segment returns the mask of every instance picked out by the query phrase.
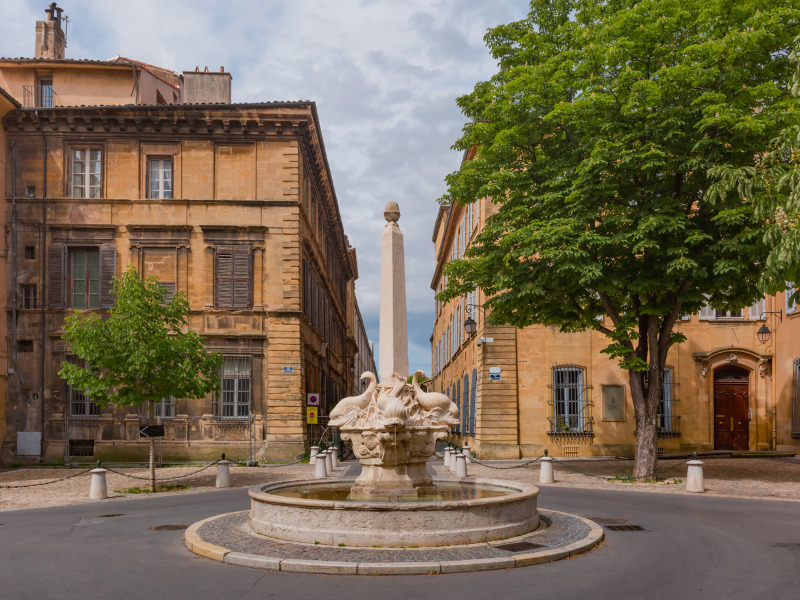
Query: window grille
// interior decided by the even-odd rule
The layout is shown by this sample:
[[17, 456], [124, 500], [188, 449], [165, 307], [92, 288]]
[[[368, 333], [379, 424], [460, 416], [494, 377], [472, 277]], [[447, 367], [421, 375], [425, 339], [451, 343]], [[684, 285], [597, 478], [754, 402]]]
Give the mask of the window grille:
[[[72, 385], [67, 385], [67, 395], [70, 406], [70, 415], [73, 417], [91, 417], [100, 415], [100, 407], [93, 401], [81, 390], [74, 389]], [[66, 361], [84, 368], [86, 368], [86, 362], [73, 355], [66, 355]]]
[[69, 440], [69, 452], [70, 456], [94, 456], [94, 440], [76, 440]]
[[101, 150], [95, 149], [83, 148], [83, 149], [72, 149], [72, 198], [101, 198], [102, 173]]
[[549, 418], [550, 424], [549, 437], [593, 437], [592, 429], [593, 419], [589, 413], [588, 391], [590, 387], [586, 382], [586, 368], [579, 365], [555, 365], [552, 370], [552, 384], [548, 386], [552, 391], [553, 416]]
[[[676, 438], [680, 436], [680, 428], [679, 426], [680, 416], [676, 414], [675, 402], [677, 402], [675, 389], [678, 384], [675, 382], [674, 367], [670, 365], [665, 367], [662, 378], [662, 391], [657, 418], [657, 436], [661, 438]], [[649, 380], [648, 372], [643, 373], [643, 381], [646, 387]]]
[[800, 358], [796, 358], [793, 362], [792, 397], [792, 416], [791, 433], [792, 439], [800, 439]]
[[[169, 396], [169, 397], [153, 404], [153, 417], [155, 420], [162, 419], [170, 419], [176, 417], [176, 400], [174, 396]], [[150, 408], [149, 403], [140, 405], [139, 412], [140, 421], [145, 423], [149, 421], [149, 412]]]
[[217, 416], [224, 420], [249, 418], [251, 410], [252, 386], [252, 361], [250, 356], [224, 356], [221, 372], [221, 388], [218, 394]]

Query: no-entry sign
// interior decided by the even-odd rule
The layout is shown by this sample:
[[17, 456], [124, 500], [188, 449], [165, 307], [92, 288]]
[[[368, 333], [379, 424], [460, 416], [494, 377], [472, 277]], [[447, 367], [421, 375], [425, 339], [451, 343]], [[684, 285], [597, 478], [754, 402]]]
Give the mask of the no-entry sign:
[[318, 410], [316, 407], [312, 407], [308, 406], [307, 409], [307, 424], [318, 424]]

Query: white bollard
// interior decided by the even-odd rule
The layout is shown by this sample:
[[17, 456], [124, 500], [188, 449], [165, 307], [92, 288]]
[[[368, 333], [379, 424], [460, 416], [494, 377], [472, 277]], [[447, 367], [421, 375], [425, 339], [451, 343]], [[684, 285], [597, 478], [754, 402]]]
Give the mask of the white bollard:
[[332, 467], [334, 471], [338, 466], [338, 446], [333, 446], [332, 451]]
[[333, 460], [332, 455], [333, 453], [331, 449], [327, 449], [325, 459], [326, 469], [327, 475], [333, 474]]
[[460, 478], [466, 478], [467, 476], [466, 457], [462, 454], [458, 454], [455, 458], [456, 467], [455, 468], [455, 475]]
[[319, 453], [315, 462], [315, 478], [319, 479], [327, 477], [326, 463], [324, 453]]
[[216, 487], [218, 488], [231, 487], [230, 465], [233, 462], [223, 459], [217, 463]]
[[444, 451], [444, 467], [448, 469], [450, 468], [451, 456], [450, 448], [448, 446]]
[[553, 463], [553, 459], [549, 456], [545, 456], [540, 459], [540, 473], [539, 484], [549, 484], [554, 483]]
[[106, 499], [108, 496], [107, 491], [106, 474], [107, 470], [102, 468], [97, 468], [90, 471], [91, 477], [89, 495], [89, 499], [93, 500]]
[[700, 493], [704, 492], [703, 462], [698, 460], [692, 460], [687, 463], [688, 467], [687, 473], [686, 488], [685, 488], [687, 492]]
[[464, 455], [466, 460], [466, 464], [470, 464], [472, 462], [471, 451], [469, 445], [465, 445], [462, 450], [462, 454]]
[[319, 453], [319, 447], [317, 446], [311, 446], [310, 451], [310, 459], [309, 463], [313, 465], [317, 462], [316, 458]]

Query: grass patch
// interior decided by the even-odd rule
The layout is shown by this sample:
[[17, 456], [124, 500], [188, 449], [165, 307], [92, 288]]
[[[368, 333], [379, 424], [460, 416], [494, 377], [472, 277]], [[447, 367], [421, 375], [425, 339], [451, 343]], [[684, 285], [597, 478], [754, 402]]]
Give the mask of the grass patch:
[[[156, 486], [156, 493], [182, 491], [190, 489], [190, 486], [185, 484], [165, 484]], [[135, 486], [133, 487], [115, 490], [116, 493], [129, 494], [147, 494], [151, 493], [149, 486], [145, 487]]]

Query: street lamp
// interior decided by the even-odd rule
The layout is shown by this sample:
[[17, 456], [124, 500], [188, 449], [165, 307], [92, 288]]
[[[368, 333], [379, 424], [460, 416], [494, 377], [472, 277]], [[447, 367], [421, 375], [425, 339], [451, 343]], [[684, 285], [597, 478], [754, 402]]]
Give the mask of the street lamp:
[[471, 315], [471, 311], [473, 307], [479, 309], [484, 310], [483, 306], [475, 304], [468, 303], [464, 306], [466, 306], [467, 313], [467, 317], [463, 323], [464, 329], [466, 333], [469, 337], [473, 336], [477, 331], [477, 322], [473, 319]]
[[764, 344], [768, 343], [771, 337], [771, 331], [766, 324], [766, 315], [768, 314], [777, 315], [781, 323], [782, 321], [782, 309], [778, 311], [766, 311], [761, 313], [760, 320], [764, 320], [764, 324], [757, 330], [757, 337], [760, 343]]

